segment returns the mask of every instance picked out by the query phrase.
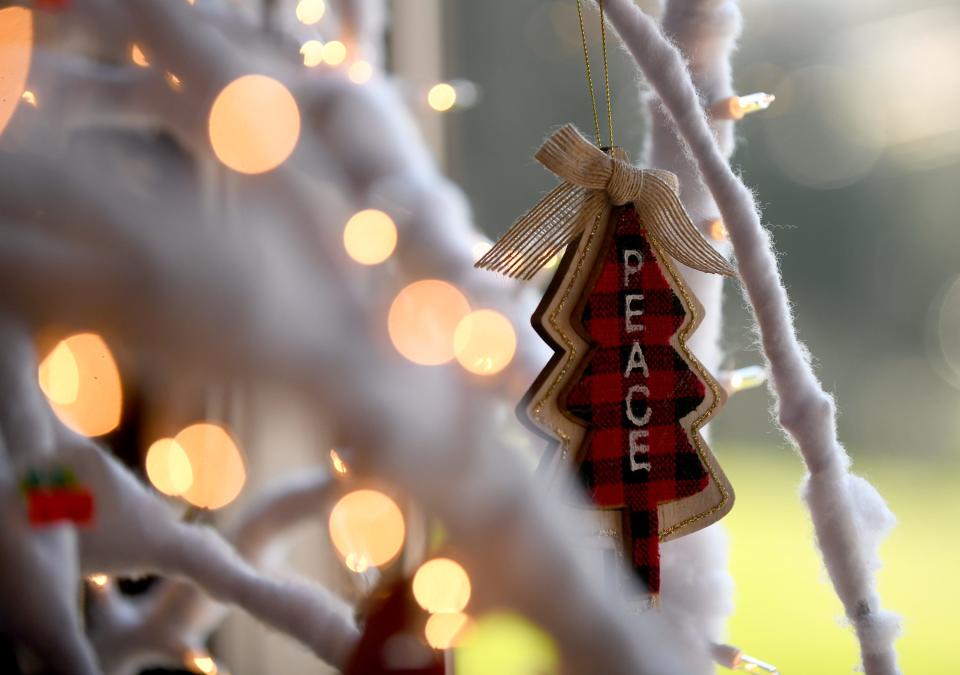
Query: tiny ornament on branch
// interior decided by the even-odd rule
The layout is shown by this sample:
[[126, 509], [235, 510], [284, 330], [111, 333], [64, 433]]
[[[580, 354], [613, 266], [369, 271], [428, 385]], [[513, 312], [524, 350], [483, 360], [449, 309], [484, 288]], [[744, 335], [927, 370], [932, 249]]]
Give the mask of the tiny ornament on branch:
[[523, 422], [552, 442], [540, 468], [551, 481], [561, 469], [577, 473], [601, 519], [603, 530], [615, 532], [632, 567], [651, 595], [659, 593], [659, 543], [700, 529], [718, 520], [732, 508], [733, 490], [699, 432], [724, 401], [724, 391], [689, 350], [686, 341], [701, 319], [702, 309], [673, 266], [674, 260], [704, 272], [733, 276], [735, 270], [699, 234], [679, 202], [676, 177], [665, 171], [635, 169], [619, 147], [605, 151], [592, 145], [570, 124], [552, 134], [535, 157], [564, 182], [527, 213], [477, 263], [477, 267], [528, 280], [553, 256], [566, 247], [561, 263], [532, 321], [535, 329], [557, 352], [529, 390], [518, 411]]

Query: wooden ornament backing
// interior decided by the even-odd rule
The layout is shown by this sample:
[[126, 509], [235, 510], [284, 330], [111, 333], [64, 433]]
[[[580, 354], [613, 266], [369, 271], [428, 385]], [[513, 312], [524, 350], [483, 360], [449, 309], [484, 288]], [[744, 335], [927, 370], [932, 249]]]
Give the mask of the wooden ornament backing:
[[[563, 404], [566, 390], [577, 381], [588, 362], [592, 346], [580, 322], [588, 294], [599, 271], [597, 260], [612, 242], [616, 227], [609, 208], [599, 214], [596, 221], [568, 248], [531, 321], [535, 330], [554, 351], [553, 357], [531, 386], [518, 408], [518, 416], [527, 427], [550, 442], [538, 471], [551, 487], [559, 483], [559, 472], [564, 465], [571, 469], [577, 466], [588, 430], [581, 421], [566, 412]], [[686, 310], [686, 319], [669, 341], [683, 359], [700, 377], [706, 385], [706, 395], [700, 406], [681, 421], [709, 476], [707, 487], [693, 496], [658, 505], [659, 538], [664, 541], [697, 531], [719, 520], [732, 508], [734, 497], [733, 489], [712, 452], [701, 437], [700, 431], [726, 399], [724, 391], [687, 347], [687, 340], [702, 320], [702, 306], [681, 280], [675, 268], [649, 230], [646, 235], [668, 282]], [[592, 534], [623, 536], [620, 509], [598, 509], [599, 531]]]

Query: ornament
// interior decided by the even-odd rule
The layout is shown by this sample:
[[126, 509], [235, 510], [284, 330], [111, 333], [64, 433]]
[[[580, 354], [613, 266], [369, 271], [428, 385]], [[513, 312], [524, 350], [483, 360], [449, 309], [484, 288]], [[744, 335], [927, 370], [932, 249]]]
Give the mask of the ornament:
[[94, 501], [92, 493], [85, 487], [79, 484], [74, 473], [70, 469], [56, 468], [45, 474], [30, 469], [21, 482], [21, 491], [27, 500], [28, 519], [31, 525], [36, 527], [54, 524], [64, 521], [68, 521], [80, 525], [90, 525], [94, 514]]
[[630, 563], [651, 594], [659, 592], [659, 543], [703, 528], [725, 515], [733, 505], [733, 490], [699, 432], [725, 399], [723, 390], [688, 349], [686, 341], [701, 319], [702, 309], [673, 266], [673, 260], [705, 272], [734, 276], [731, 265], [702, 238], [679, 203], [676, 177], [667, 172], [634, 168], [619, 147], [606, 152], [594, 146], [569, 124], [550, 136], [535, 157], [564, 181], [513, 226], [476, 265], [511, 277], [528, 279], [565, 246], [567, 250], [532, 320], [535, 330], [556, 350], [553, 358], [528, 391], [518, 410], [521, 420], [552, 443], [540, 467], [550, 481], [563, 469], [578, 474], [594, 507], [609, 513], [602, 520], [615, 530]]

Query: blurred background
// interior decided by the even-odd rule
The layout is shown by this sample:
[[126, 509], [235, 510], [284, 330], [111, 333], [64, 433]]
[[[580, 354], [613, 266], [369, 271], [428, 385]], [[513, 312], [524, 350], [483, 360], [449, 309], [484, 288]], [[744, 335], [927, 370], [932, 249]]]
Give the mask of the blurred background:
[[[734, 165], [757, 195], [780, 255], [783, 274], [794, 303], [800, 334], [814, 355], [819, 376], [838, 400], [841, 436], [858, 470], [877, 485], [900, 519], [882, 551], [886, 565], [880, 576], [885, 603], [905, 617], [900, 646], [905, 673], [958, 673], [960, 657], [950, 644], [960, 624], [951, 608], [960, 602], [960, 584], [952, 573], [960, 559], [951, 519], [960, 506], [960, 75], [960, 1], [855, 0], [848, 2], [747, 0], [742, 3], [744, 31], [734, 63], [737, 92], [765, 91], [777, 95], [772, 108], [740, 121]], [[514, 0], [510, 3], [449, 0], [443, 4], [442, 78], [463, 78], [477, 84], [477, 104], [443, 116], [442, 157], [450, 174], [469, 194], [478, 222], [494, 239], [554, 183], [531, 156], [549, 130], [570, 120], [588, 132], [592, 125], [574, 0]], [[813, 547], [811, 528], [796, 491], [804, 473], [801, 461], [773, 425], [767, 391], [763, 387], [734, 395], [714, 423], [714, 448], [738, 492], [738, 501], [728, 523], [738, 611], [731, 625], [731, 641], [788, 673], [848, 673], [857, 659], [854, 641]], [[613, 48], [611, 67], [617, 145], [640, 157], [644, 135], [643, 87], [628, 56]], [[724, 345], [731, 368], [761, 363], [746, 306], [736, 285], [730, 282], [725, 300]], [[600, 44], [596, 29], [588, 37], [592, 46]]]

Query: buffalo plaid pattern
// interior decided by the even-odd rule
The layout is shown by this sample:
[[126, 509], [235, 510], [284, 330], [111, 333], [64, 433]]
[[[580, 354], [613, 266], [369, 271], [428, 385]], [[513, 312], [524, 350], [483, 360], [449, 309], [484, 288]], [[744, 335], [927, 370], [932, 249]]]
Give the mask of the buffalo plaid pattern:
[[[706, 394], [706, 386], [669, 342], [680, 328], [689, 311], [671, 287], [651, 246], [634, 206], [615, 208], [610, 217], [615, 224], [608, 232], [600, 268], [583, 305], [582, 326], [594, 346], [580, 375], [566, 392], [565, 408], [588, 425], [589, 431], [581, 451], [578, 473], [595, 505], [605, 509], [624, 509], [625, 538], [630, 544], [633, 568], [651, 593], [659, 592], [659, 551], [658, 504], [690, 496], [707, 488], [708, 475], [681, 420], [701, 406]], [[639, 428], [627, 415], [628, 392], [635, 384], [646, 387], [650, 397], [634, 395], [631, 403], [635, 419], [649, 418], [643, 428], [649, 433], [641, 441], [649, 450], [635, 459], [649, 464], [649, 469], [631, 470], [629, 433]], [[643, 325], [640, 331], [626, 332], [625, 296], [642, 294], [642, 300], [633, 302], [632, 309], [643, 313], [632, 318], [633, 325]], [[636, 366], [625, 376], [634, 342], [640, 345], [648, 372]], [[639, 270], [625, 279], [625, 252], [638, 251], [642, 260]], [[638, 260], [631, 255], [631, 268], [635, 268]]]

